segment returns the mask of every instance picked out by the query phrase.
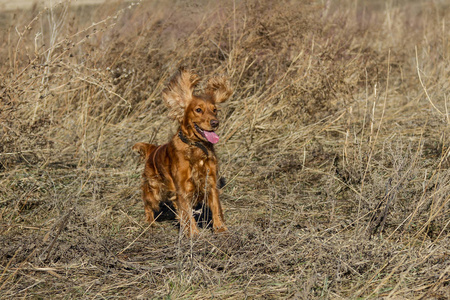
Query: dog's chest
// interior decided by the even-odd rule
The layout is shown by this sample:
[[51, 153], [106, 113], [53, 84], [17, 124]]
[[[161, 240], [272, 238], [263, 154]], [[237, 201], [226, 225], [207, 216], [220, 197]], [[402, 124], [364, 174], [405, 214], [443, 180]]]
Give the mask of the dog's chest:
[[212, 172], [215, 172], [215, 158], [202, 158], [204, 159], [199, 159], [195, 161], [191, 161], [191, 170], [192, 180], [194, 184], [197, 188], [210, 190], [207, 182], [211, 182]]

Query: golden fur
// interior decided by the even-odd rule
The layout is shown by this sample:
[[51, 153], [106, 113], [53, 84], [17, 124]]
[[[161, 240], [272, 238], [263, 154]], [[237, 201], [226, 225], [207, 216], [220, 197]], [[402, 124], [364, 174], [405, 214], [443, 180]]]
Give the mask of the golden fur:
[[217, 186], [218, 174], [218, 163], [213, 144], [219, 140], [214, 131], [218, 128], [217, 109], [216, 104], [226, 101], [232, 93], [225, 77], [215, 77], [210, 79], [202, 93], [194, 94], [195, 89], [200, 80], [198, 76], [184, 69], [180, 69], [171, 80], [162, 93], [163, 98], [169, 109], [169, 116], [179, 122], [179, 128], [177, 132], [167, 144], [157, 146], [146, 143], [138, 143], [133, 146], [133, 150], [138, 151], [145, 160], [145, 165], [142, 187], [144, 206], [147, 222], [154, 223], [154, 213], [159, 210], [161, 201], [168, 199], [172, 202], [184, 233], [188, 236], [198, 235], [199, 231], [193, 215], [193, 208], [206, 199], [206, 204], [211, 211], [214, 232], [221, 232], [228, 231], [225, 225]]

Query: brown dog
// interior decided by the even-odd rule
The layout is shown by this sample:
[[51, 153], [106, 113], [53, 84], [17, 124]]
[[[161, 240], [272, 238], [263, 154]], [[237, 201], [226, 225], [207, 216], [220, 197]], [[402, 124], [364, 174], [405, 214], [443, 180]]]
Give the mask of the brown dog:
[[138, 151], [145, 160], [145, 166], [142, 186], [144, 206], [147, 220], [151, 225], [154, 221], [154, 213], [158, 211], [162, 200], [168, 199], [172, 202], [184, 233], [189, 236], [197, 235], [199, 231], [193, 215], [193, 208], [204, 200], [211, 211], [214, 231], [219, 232], [227, 231], [224, 221], [222, 208], [219, 199], [219, 193], [217, 188], [218, 164], [213, 145], [218, 142], [219, 138], [215, 131], [218, 127], [217, 110], [216, 104], [226, 101], [231, 95], [232, 91], [223, 77], [214, 77], [209, 80], [202, 94], [194, 94], [194, 90], [200, 80], [198, 76], [184, 69], [180, 69], [171, 80], [168, 86], [162, 91], [163, 98], [169, 109], [169, 116], [179, 121], [179, 127], [178, 131], [167, 144], [158, 146], [146, 143], [138, 143], [133, 146], [133, 150]]

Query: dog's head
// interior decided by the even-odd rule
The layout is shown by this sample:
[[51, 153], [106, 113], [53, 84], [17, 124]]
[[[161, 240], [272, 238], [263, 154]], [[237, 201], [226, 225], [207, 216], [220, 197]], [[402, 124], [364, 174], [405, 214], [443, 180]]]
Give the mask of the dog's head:
[[225, 77], [214, 77], [209, 80], [204, 90], [201, 94], [194, 94], [194, 90], [200, 80], [198, 76], [184, 69], [180, 69], [171, 80], [167, 88], [164, 89], [162, 93], [164, 101], [170, 109], [169, 114], [170, 117], [179, 121], [183, 131], [190, 139], [210, 142], [214, 144], [218, 142], [219, 138], [215, 131], [219, 125], [217, 114], [218, 110], [216, 104], [224, 102], [231, 96], [232, 92]]

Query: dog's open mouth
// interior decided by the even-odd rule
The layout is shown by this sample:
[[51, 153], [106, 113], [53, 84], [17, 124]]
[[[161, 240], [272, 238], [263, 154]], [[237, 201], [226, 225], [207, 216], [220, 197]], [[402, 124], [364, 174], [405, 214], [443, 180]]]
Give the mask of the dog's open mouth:
[[203, 137], [210, 142], [210, 143], [215, 144], [219, 141], [219, 136], [213, 131], [207, 131], [202, 129], [198, 126], [195, 124], [194, 123], [195, 128], [202, 136]]

